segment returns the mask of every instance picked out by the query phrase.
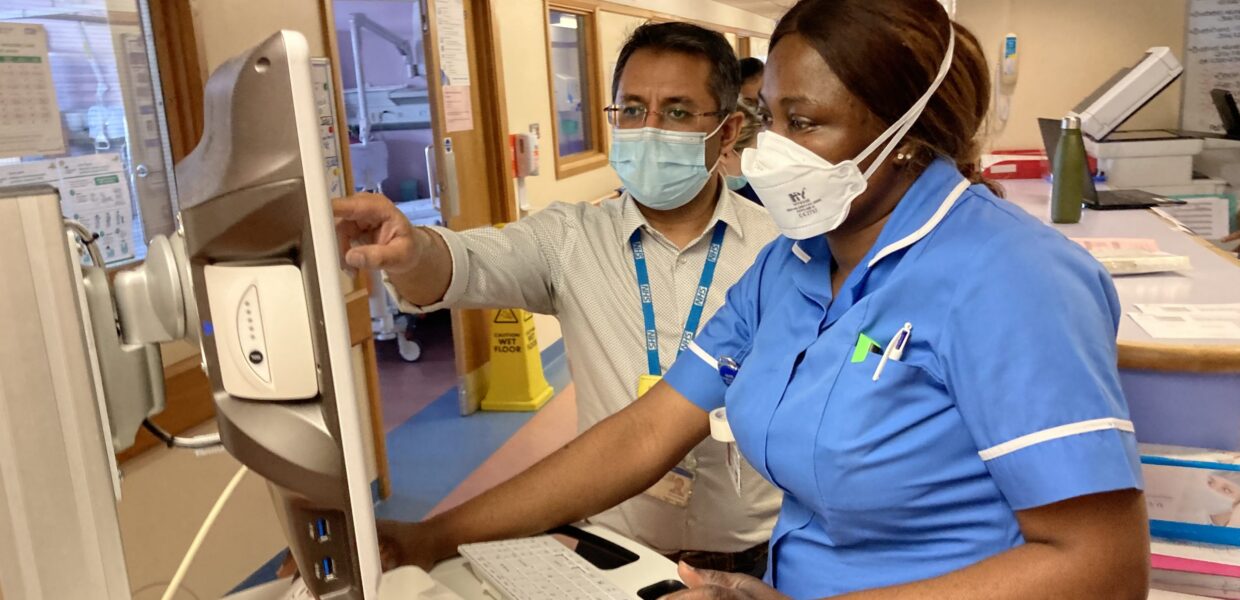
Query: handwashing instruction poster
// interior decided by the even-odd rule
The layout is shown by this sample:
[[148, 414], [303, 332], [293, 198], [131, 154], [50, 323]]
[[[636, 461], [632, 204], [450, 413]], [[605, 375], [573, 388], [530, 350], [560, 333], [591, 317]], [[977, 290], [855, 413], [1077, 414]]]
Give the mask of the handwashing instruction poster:
[[0, 187], [43, 184], [55, 186], [60, 191], [62, 215], [80, 222], [99, 237], [96, 244], [108, 264], [134, 258], [133, 238], [134, 234], [133, 213], [127, 177], [120, 155], [116, 153], [102, 153], [0, 166]]

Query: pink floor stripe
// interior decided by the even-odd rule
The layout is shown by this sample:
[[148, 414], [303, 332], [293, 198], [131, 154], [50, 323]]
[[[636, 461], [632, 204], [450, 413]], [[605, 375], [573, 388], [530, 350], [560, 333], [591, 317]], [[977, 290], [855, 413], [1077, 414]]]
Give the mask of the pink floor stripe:
[[491, 456], [471, 474], [438, 505], [431, 510], [428, 516], [434, 515], [454, 507], [470, 499], [521, 472], [556, 450], [576, 436], [577, 420], [574, 388], [571, 384], [550, 401]]

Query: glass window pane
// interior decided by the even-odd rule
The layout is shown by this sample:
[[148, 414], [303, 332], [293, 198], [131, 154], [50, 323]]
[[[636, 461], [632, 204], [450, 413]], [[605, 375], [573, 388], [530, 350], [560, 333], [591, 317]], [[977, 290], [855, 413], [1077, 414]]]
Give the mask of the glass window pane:
[[[26, 68], [12, 69], [12, 59], [0, 64], [0, 126], [0, 186], [23, 182], [52, 184], [60, 188], [63, 211], [100, 235], [99, 246], [110, 265], [144, 258], [147, 237], [172, 231], [174, 203], [169, 182], [171, 170], [161, 107], [152, 73], [137, 0], [5, 0], [0, 5], [0, 36], [9, 42], [18, 41]], [[37, 127], [58, 141], [54, 144], [34, 145], [23, 143], [23, 119], [47, 119]], [[53, 94], [40, 96], [36, 89], [49, 73]], [[43, 166], [41, 178], [27, 179]], [[54, 98], [51, 112], [43, 98]], [[20, 41], [23, 37], [39, 40], [28, 44]]]
[[587, 37], [586, 32], [587, 22], [585, 16], [553, 10], [550, 13], [550, 33], [552, 86], [554, 91], [554, 107], [558, 129], [558, 154], [562, 157], [585, 152], [595, 146], [591, 119], [595, 118], [591, 109], [593, 100], [588, 73]]

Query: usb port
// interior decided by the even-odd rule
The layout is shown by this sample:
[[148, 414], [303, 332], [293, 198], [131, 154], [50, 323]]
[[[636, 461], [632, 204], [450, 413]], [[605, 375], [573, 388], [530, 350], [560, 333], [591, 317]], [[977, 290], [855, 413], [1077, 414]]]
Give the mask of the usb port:
[[320, 579], [324, 581], [333, 581], [336, 577], [334, 561], [330, 556], [322, 558], [318, 567], [318, 574]]
[[326, 518], [319, 518], [313, 522], [311, 530], [312, 538], [319, 543], [326, 542], [330, 539], [330, 529], [329, 524]]

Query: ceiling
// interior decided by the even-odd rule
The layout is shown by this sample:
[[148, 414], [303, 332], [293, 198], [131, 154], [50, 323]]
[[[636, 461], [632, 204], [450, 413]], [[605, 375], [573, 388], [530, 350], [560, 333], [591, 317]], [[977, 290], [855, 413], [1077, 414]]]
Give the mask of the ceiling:
[[732, 6], [749, 12], [754, 13], [773, 19], [779, 19], [790, 7], [796, 3], [796, 0], [717, 0], [718, 2]]

